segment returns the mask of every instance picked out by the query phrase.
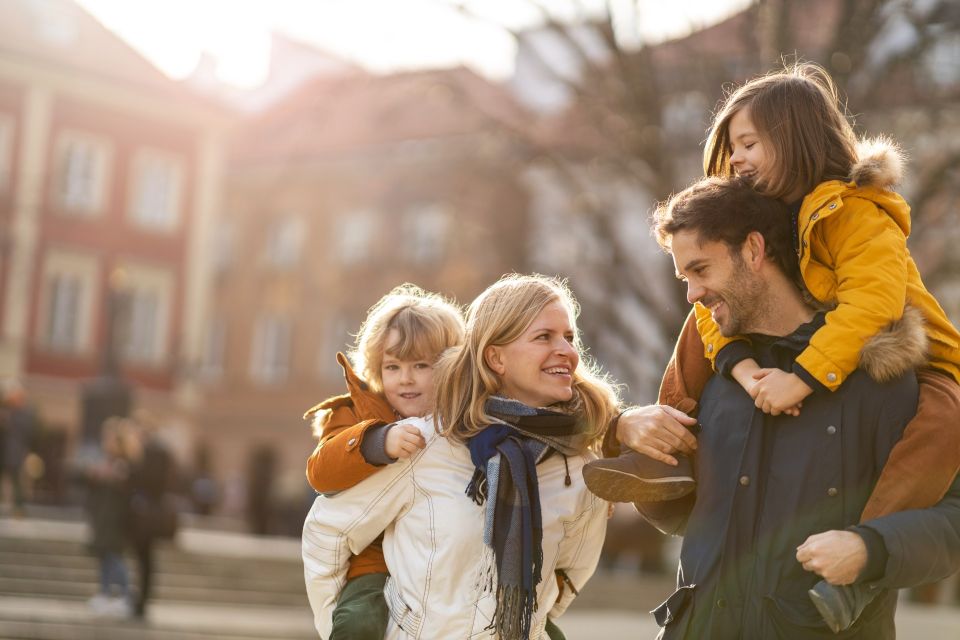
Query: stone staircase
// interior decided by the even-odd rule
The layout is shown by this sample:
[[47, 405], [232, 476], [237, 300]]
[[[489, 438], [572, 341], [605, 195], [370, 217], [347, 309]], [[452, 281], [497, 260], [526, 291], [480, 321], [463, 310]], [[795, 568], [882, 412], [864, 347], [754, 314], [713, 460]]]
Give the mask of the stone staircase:
[[[184, 526], [176, 540], [158, 547], [154, 593], [145, 622], [95, 617], [85, 603], [97, 590], [97, 567], [94, 558], [86, 552], [87, 527], [81, 522], [53, 518], [13, 520], [0, 516], [0, 638], [12, 640], [129, 640], [133, 639], [208, 640], [298, 639], [316, 638], [304, 589], [298, 540], [253, 536]], [[135, 564], [130, 557], [128, 562], [135, 585]]]

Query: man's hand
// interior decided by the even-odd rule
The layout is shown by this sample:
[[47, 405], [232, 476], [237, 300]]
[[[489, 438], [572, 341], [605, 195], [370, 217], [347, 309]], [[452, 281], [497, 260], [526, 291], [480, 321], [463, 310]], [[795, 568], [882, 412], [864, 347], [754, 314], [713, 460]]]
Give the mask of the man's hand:
[[408, 424], [399, 424], [389, 428], [385, 441], [385, 452], [391, 458], [409, 458], [419, 450], [425, 448], [425, 440], [420, 431], [414, 425]]
[[774, 368], [764, 368], [752, 374], [756, 382], [748, 392], [755, 401], [755, 406], [764, 412], [775, 416], [784, 413], [794, 416], [798, 416], [803, 400], [808, 396], [813, 393], [813, 389], [795, 374]]
[[836, 585], [844, 585], [853, 583], [866, 566], [868, 558], [867, 548], [861, 536], [851, 531], [833, 530], [810, 536], [797, 550], [796, 557], [805, 570], [816, 573], [829, 583]]
[[624, 413], [618, 421], [616, 436], [620, 443], [640, 453], [674, 466], [678, 464], [676, 458], [670, 455], [678, 452], [691, 455], [697, 447], [696, 437], [687, 428], [696, 424], [697, 420], [667, 405], [650, 405], [632, 409]]

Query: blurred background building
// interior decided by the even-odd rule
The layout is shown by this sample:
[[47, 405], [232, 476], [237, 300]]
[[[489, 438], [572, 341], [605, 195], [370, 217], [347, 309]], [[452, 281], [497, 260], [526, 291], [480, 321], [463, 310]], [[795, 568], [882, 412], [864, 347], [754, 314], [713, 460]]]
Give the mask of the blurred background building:
[[[220, 83], [207, 56], [186, 79], [173, 80], [72, 0], [0, 0], [0, 378], [21, 380], [41, 419], [33, 476], [33, 503], [66, 504], [72, 500], [64, 471], [82, 439], [82, 389], [102, 372], [108, 343], [116, 341], [120, 375], [132, 390], [131, 409], [149, 412], [184, 471], [183, 493], [204, 486], [204, 514], [240, 519], [253, 485], [266, 492], [273, 510], [263, 532], [297, 534], [310, 495], [302, 470], [314, 440], [300, 416], [311, 405], [343, 388], [333, 355], [348, 346], [367, 308], [393, 286], [408, 281], [466, 302], [506, 271], [534, 271], [567, 276], [584, 309], [581, 323], [592, 355], [626, 386], [625, 397], [636, 404], [652, 401], [687, 305], [669, 262], [649, 236], [647, 217], [654, 204], [702, 173], [700, 155], [710, 115], [725, 88], [797, 58], [821, 63], [839, 80], [861, 133], [889, 133], [911, 156], [904, 193], [914, 210], [910, 247], [928, 283], [955, 322], [960, 322], [960, 219], [960, 4], [946, 0], [762, 0], [739, 3], [731, 16], [668, 41], [648, 42], [635, 33], [644, 15], [589, 11], [573, 18], [543, 9], [530, 24], [498, 26], [517, 45], [512, 75], [495, 81], [465, 66], [375, 73], [338, 55], [286, 35], [273, 34], [268, 76], [259, 87], [241, 89]], [[631, 549], [638, 524], [630, 519], [626, 537], [611, 531], [611, 555], [647, 553], [636, 564], [661, 569], [658, 537]]]

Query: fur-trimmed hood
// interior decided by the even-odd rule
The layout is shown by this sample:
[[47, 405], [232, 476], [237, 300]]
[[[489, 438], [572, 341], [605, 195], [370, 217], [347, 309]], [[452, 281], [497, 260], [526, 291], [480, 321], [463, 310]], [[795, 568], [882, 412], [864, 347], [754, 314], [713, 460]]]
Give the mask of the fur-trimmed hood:
[[858, 160], [851, 169], [849, 180], [861, 187], [874, 187], [884, 189], [891, 189], [898, 185], [902, 179], [906, 157], [901, 149], [891, 138], [884, 136], [870, 139], [863, 139], [858, 142], [857, 149]]
[[929, 344], [922, 312], [914, 307], [907, 305], [901, 318], [892, 322], [880, 332], [867, 340], [860, 353], [860, 368], [876, 381], [881, 383], [890, 381], [912, 370], [924, 365], [929, 359]]

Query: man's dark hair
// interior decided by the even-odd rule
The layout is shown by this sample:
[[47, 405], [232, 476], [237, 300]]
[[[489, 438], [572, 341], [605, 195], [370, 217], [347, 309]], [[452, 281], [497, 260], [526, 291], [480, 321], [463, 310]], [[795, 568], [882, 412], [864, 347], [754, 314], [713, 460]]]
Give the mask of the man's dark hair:
[[723, 242], [735, 257], [742, 245], [749, 233], [756, 231], [764, 237], [766, 257], [772, 260], [788, 278], [795, 282], [800, 282], [797, 254], [793, 242], [792, 223], [789, 208], [779, 201], [760, 194], [746, 178], [707, 177], [697, 182], [658, 206], [653, 216], [654, 233], [661, 247], [669, 251], [672, 236], [681, 231], [694, 231], [700, 242], [709, 241]]

